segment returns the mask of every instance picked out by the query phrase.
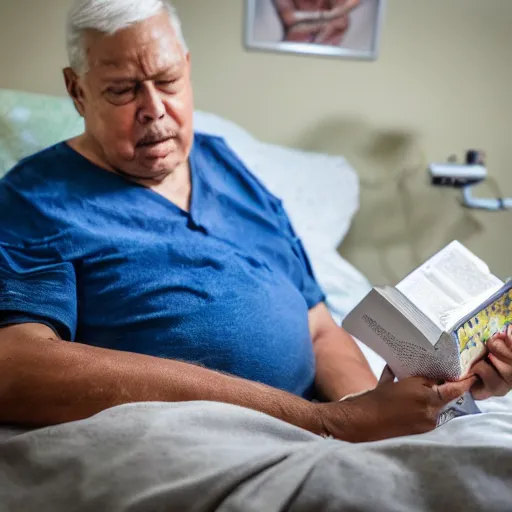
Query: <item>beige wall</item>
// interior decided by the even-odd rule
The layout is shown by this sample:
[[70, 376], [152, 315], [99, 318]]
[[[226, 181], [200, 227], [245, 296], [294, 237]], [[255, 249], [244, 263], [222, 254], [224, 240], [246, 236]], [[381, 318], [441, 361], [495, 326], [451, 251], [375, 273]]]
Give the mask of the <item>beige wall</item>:
[[[426, 162], [444, 160], [451, 152], [461, 154], [468, 146], [487, 150], [489, 167], [506, 194], [512, 195], [512, 169], [509, 154], [512, 113], [512, 56], [512, 2], [508, 0], [389, 0], [380, 59], [373, 63], [245, 51], [242, 44], [243, 1], [235, 0], [176, 0], [193, 56], [193, 71], [197, 106], [235, 120], [264, 140], [303, 148], [345, 154], [358, 170], [365, 185], [361, 211], [340, 252], [364, 271], [375, 283], [397, 279], [453, 237], [461, 240], [489, 263], [500, 276], [512, 275], [512, 214], [465, 211], [458, 205], [455, 191], [431, 189], [425, 175]], [[69, 0], [0, 0], [0, 86], [62, 95], [60, 68], [65, 62], [63, 25]], [[491, 192], [482, 187], [482, 194]]]

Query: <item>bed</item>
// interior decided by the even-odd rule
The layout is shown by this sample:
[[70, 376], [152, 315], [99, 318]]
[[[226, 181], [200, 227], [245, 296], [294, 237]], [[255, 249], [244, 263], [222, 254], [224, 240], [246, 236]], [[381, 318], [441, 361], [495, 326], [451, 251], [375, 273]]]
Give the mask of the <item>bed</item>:
[[[0, 511], [104, 511], [211, 510], [242, 511], [313, 510], [411, 511], [436, 510], [512, 510], [512, 396], [480, 403], [484, 414], [453, 420], [429, 434], [356, 445], [333, 440], [327, 440], [264, 415], [238, 407], [208, 402], [131, 404], [107, 410], [87, 420], [31, 431], [0, 427]], [[357, 174], [342, 157], [308, 153], [260, 142], [239, 126], [211, 113], [195, 112], [195, 130], [222, 136], [252, 171], [273, 193], [280, 196], [311, 258], [313, 269], [327, 296], [327, 305], [338, 323], [371, 287], [367, 279], [335, 251], [347, 232], [360, 204]], [[81, 132], [82, 125], [69, 100], [0, 90], [0, 176], [19, 159], [43, 147]], [[377, 376], [385, 363], [365, 346], [361, 346]]]

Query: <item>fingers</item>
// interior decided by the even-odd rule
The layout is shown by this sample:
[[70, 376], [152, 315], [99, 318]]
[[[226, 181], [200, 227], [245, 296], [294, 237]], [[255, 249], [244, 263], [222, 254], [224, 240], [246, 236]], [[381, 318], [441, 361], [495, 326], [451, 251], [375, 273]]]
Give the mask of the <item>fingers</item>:
[[488, 342], [488, 349], [490, 353], [503, 362], [508, 365], [512, 366], [512, 347], [509, 347], [507, 341], [499, 339], [495, 339]]
[[493, 396], [491, 389], [479, 378], [473, 387], [472, 386], [471, 393], [472, 397], [476, 400], [487, 400]]
[[496, 367], [493, 366], [494, 362], [500, 366], [503, 372], [510, 371], [504, 364], [496, 359], [492, 355], [489, 356], [490, 362], [486, 360], [481, 361], [474, 366], [471, 373], [478, 377], [480, 381], [472, 390], [473, 397], [478, 400], [483, 400], [493, 396], [503, 396], [508, 393], [510, 387], [500, 374]]
[[446, 404], [460, 397], [471, 389], [477, 381], [477, 379], [474, 375], [463, 380], [455, 382], [450, 382], [440, 385], [434, 385], [432, 388], [437, 394], [440, 401], [444, 404]]
[[491, 341], [495, 339], [508, 340], [509, 344], [512, 344], [512, 324], [508, 326], [507, 327], [507, 328], [493, 335], [491, 339], [488, 341]]
[[[506, 390], [504, 394], [508, 393], [512, 386], [512, 363], [503, 362], [502, 359], [491, 354], [487, 357], [493, 368], [498, 374], [503, 382]], [[502, 396], [501, 394], [497, 396]]]
[[496, 335], [487, 342], [487, 347], [490, 353], [503, 362], [511, 366], [512, 366], [512, 326], [509, 326], [506, 333], [500, 333]]
[[508, 393], [512, 386], [512, 326], [508, 326], [507, 330], [495, 334], [487, 343], [488, 355], [486, 359], [479, 362], [473, 366], [472, 373], [479, 377], [479, 382], [473, 387], [472, 392], [473, 397], [477, 400], [484, 400], [493, 396], [502, 396]]
[[[488, 341], [487, 346], [489, 352], [488, 359], [494, 369], [505, 383], [507, 392], [512, 386], [512, 343], [511, 328], [509, 327], [506, 335], [501, 336], [497, 336]], [[499, 389], [504, 395], [503, 390], [504, 389]]]
[[378, 385], [380, 385], [388, 383], [393, 383], [395, 379], [395, 376], [389, 365], [386, 365], [380, 377]]

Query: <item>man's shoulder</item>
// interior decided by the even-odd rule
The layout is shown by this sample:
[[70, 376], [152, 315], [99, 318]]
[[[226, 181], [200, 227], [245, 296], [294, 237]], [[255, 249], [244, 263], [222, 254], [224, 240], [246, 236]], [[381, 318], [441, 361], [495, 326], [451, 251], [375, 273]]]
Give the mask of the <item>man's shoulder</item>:
[[[251, 167], [251, 155], [256, 154], [258, 150], [256, 146], [251, 148], [249, 147], [241, 149], [231, 145], [226, 139], [221, 136], [201, 133], [196, 132], [194, 145], [196, 150], [204, 157], [218, 167], [223, 171], [229, 170], [231, 175], [236, 177], [238, 181], [244, 182], [245, 186], [264, 195], [271, 203], [282, 203], [256, 175]], [[225, 184], [225, 176], [222, 177]], [[253, 144], [257, 145], [256, 140]]]
[[23, 159], [10, 170], [0, 181], [0, 186], [8, 184], [17, 188], [31, 187], [35, 184], [44, 185], [48, 185], [49, 181], [50, 175], [55, 173], [65, 166], [68, 156], [64, 148], [64, 143], [59, 143], [38, 152]]
[[226, 149], [230, 149], [225, 140], [222, 136], [199, 131], [195, 131], [194, 134], [194, 147], [202, 149], [210, 147], [212, 148], [219, 147], [225, 147]]
[[0, 243], [5, 243], [16, 246], [25, 244], [46, 236], [53, 229], [51, 220], [48, 215], [48, 206], [55, 202], [55, 196], [60, 194], [61, 188], [56, 184], [63, 179], [65, 168], [69, 169], [69, 162], [61, 143], [43, 150], [22, 160], [0, 180]]

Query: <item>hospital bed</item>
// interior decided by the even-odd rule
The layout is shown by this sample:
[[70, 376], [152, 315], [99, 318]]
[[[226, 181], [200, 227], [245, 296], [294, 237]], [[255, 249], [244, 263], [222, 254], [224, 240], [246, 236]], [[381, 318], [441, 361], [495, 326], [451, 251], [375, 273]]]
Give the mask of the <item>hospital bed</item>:
[[[259, 413], [223, 404], [197, 402], [181, 404], [132, 404], [105, 411], [87, 420], [34, 431], [0, 427], [0, 511], [173, 510], [266, 510], [393, 510], [402, 511], [445, 510], [512, 510], [512, 396], [481, 402], [482, 415], [457, 419], [429, 434], [358, 445], [323, 439]], [[234, 123], [210, 113], [195, 112], [195, 130], [222, 136], [252, 171], [283, 202], [311, 260], [316, 277], [327, 295], [327, 305], [338, 323], [371, 288], [367, 279], [336, 252], [359, 208], [359, 186], [357, 174], [343, 157], [310, 153], [263, 143]], [[25, 155], [82, 132], [82, 122], [67, 99], [0, 90], [0, 176]], [[385, 363], [367, 347], [361, 345], [375, 373], [379, 375]]]

